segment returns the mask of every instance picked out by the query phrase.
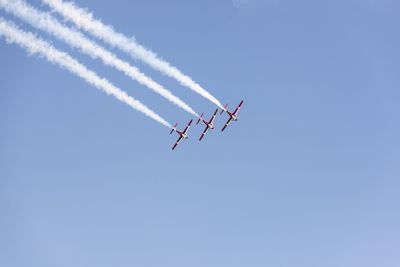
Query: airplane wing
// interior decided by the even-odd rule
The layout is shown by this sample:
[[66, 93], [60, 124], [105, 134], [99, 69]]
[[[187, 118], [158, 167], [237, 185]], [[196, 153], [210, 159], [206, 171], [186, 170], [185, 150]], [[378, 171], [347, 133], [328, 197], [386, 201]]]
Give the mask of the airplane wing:
[[243, 104], [243, 100], [242, 100], [236, 109], [233, 113], [235, 116], [239, 110], [240, 109], [242, 104]]
[[174, 150], [181, 140], [182, 138], [182, 136], [180, 136], [178, 140], [176, 142], [172, 148], [172, 150]]
[[199, 139], [199, 141], [201, 141], [207, 132], [209, 128], [208, 125], [207, 125], [205, 129], [201, 135]]
[[227, 126], [231, 123], [232, 119], [233, 118], [229, 118], [229, 119], [222, 129], [221, 131], [224, 131]]
[[190, 126], [193, 121], [193, 119], [192, 119], [187, 126], [183, 132], [185, 134], [186, 134]]
[[210, 123], [212, 123], [215, 118], [218, 111], [218, 110], [217, 108], [209, 122]]

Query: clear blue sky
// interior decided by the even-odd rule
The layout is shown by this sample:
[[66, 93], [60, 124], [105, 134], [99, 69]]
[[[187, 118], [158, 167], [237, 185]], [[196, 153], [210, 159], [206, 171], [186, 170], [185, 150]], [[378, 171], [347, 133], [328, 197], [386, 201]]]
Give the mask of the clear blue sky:
[[[35, 56], [29, 56], [19, 47], [0, 42], [0, 267], [95, 266], [188, 267], [263, 267], [267, 266], [326, 267], [385, 267], [400, 266], [400, 140], [400, 74], [400, 2], [393, 0], [290, 1], [286, 0], [157, 0], [111, 1], [77, 0], [78, 5], [90, 8], [97, 17], [150, 48], [188, 74], [222, 101], [236, 105], [241, 99], [245, 100], [238, 122], [221, 134], [219, 129], [226, 120], [225, 116], [217, 118], [218, 131], [211, 132], [200, 145], [197, 139], [203, 127], [192, 128], [192, 138], [173, 151], [169, 150], [177, 137], [168, 135], [168, 130], [123, 104], [93, 88], [75, 76]], [[172, 123], [189, 121], [190, 116], [116, 71], [92, 60], [42, 32], [36, 32], [59, 48], [65, 50], [155, 110]], [[196, 111], [210, 114], [215, 107], [202, 98], [139, 62], [124, 57], [189, 103]], [[28, 31], [34, 29], [0, 11], [1, 16], [12, 19]], [[40, 1], [32, 0], [32, 4], [45, 10]]]

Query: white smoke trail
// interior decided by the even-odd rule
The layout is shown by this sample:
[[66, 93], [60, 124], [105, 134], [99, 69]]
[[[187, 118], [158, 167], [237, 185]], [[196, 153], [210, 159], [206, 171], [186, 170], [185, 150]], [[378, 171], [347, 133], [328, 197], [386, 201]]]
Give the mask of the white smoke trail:
[[188, 76], [184, 74], [179, 70], [166, 61], [161, 59], [153, 52], [141, 45], [131, 38], [129, 38], [122, 34], [117, 32], [110, 26], [104, 24], [99, 20], [93, 18], [93, 15], [84, 9], [78, 7], [71, 2], [64, 2], [61, 0], [42, 0], [42, 2], [50, 6], [54, 10], [59, 13], [67, 19], [73, 22], [78, 28], [86, 31], [107, 43], [118, 48], [123, 51], [129, 54], [133, 57], [141, 60], [162, 73], [177, 80], [182, 85], [194, 91], [210, 101], [222, 109], [224, 109], [219, 100], [218, 100]]
[[147, 107], [145, 105], [131, 97], [125, 92], [111, 84], [108, 80], [101, 78], [94, 72], [90, 70], [66, 53], [58, 50], [49, 43], [42, 40], [33, 35], [32, 33], [23, 31], [13, 24], [4, 20], [0, 16], [0, 36], [5, 38], [7, 42], [16, 44], [22, 47], [30, 54], [36, 54], [45, 58], [50, 62], [64, 68], [83, 79], [90, 84], [110, 95], [112, 95], [122, 102], [143, 113], [147, 116], [167, 127], [172, 127], [169, 123]]
[[111, 66], [121, 71], [128, 76], [142, 84], [193, 115], [198, 117], [198, 114], [188, 105], [165, 88], [148, 77], [144, 74], [140, 72], [137, 68], [122, 60], [107, 50], [88, 39], [81, 33], [66, 26], [60, 23], [48, 13], [40, 11], [24, 1], [14, 0], [0, 0], [0, 7], [1, 7], [8, 12], [24, 20], [35, 27], [48, 32], [60, 39], [64, 41], [71, 46], [79, 49], [93, 58], [100, 58], [104, 64]]

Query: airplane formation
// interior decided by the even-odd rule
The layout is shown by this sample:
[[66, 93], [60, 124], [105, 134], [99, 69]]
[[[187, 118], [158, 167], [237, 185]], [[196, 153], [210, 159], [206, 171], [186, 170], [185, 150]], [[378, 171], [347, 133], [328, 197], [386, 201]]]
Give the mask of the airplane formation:
[[[204, 113], [201, 114], [196, 124], [197, 125], [202, 121], [205, 125], [206, 126], [199, 139], [199, 141], [201, 141], [209, 130], [211, 129], [211, 130], [215, 129], [215, 125], [213, 123], [217, 113], [218, 113], [218, 109], [216, 109], [214, 113], [210, 119], [208, 121], [203, 118]], [[219, 113], [222, 115], [224, 111], [229, 115], [229, 118], [227, 122], [226, 122], [221, 130], [223, 132], [229, 124], [233, 121], [237, 121], [238, 119], [238, 115], [237, 115], [243, 103], [243, 99], [232, 113], [227, 108], [228, 104], [225, 105], [223, 110]], [[175, 124], [172, 129], [170, 133], [176, 132], [179, 136], [178, 140], [175, 143], [172, 148], [173, 151], [178, 145], [181, 141], [183, 139], [188, 139], [189, 135], [188, 136], [188, 131], [193, 121], [193, 119], [191, 119], [186, 127], [183, 131], [181, 131], [176, 128], [178, 124], [178, 123]]]
[[[214, 121], [219, 111], [218, 107], [209, 120], [205, 119], [203, 113], [199, 116], [190, 106], [170, 91], [143, 73], [137, 68], [85, 35], [80, 29], [118, 49], [146, 63], [151, 67], [174, 79], [184, 86], [202, 96], [221, 109], [220, 116], [225, 111], [229, 117], [221, 130], [223, 132], [231, 122], [239, 120], [237, 114], [243, 103], [243, 99], [234, 111], [230, 111], [218, 100], [193, 80], [168, 62], [162, 59], [139, 43], [121, 33], [117, 32], [111, 27], [94, 18], [91, 13], [63, 0], [41, 0], [57, 13], [76, 26], [72, 28], [60, 21], [50, 13], [39, 9], [23, 0], [0, 0], [0, 9], [24, 21], [39, 30], [43, 31], [64, 42], [69, 46], [77, 49], [94, 59], [99, 59], [105, 64], [118, 70], [174, 104], [194, 116], [197, 120], [197, 126], [201, 121], [205, 127], [199, 138], [201, 142], [209, 130], [215, 129]], [[159, 115], [144, 104], [93, 71], [89, 69], [76, 58], [69, 54], [57, 48], [50, 42], [38, 37], [30, 31], [26, 31], [7, 19], [0, 18], [0, 39], [5, 38], [8, 42], [18, 45], [29, 53], [38, 55], [79, 77], [91, 85], [124, 103], [171, 130], [170, 134], [175, 132], [180, 136], [171, 149], [174, 150], [182, 140], [189, 138], [188, 131], [194, 119], [188, 123], [185, 129], [181, 131], [177, 129], [177, 123], [173, 126]]]

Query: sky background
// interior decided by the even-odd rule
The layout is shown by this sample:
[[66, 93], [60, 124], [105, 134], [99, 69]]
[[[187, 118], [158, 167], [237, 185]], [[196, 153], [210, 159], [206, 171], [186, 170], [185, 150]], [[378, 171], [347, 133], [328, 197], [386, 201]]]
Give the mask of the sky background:
[[[88, 7], [99, 18], [148, 47], [192, 77], [222, 102], [229, 102], [232, 107], [245, 100], [238, 121], [221, 134], [220, 129], [227, 119], [226, 114], [216, 118], [217, 130], [210, 131], [201, 144], [197, 140], [204, 126], [191, 128], [191, 138], [172, 152], [171, 147], [178, 137], [168, 135], [169, 130], [87, 84], [82, 80], [36, 56], [29, 56], [19, 47], [0, 42], [0, 267], [128, 266], [159, 267], [263, 267], [267, 266], [326, 267], [391, 267], [400, 265], [400, 123], [400, 49], [400, 2], [395, 0], [340, 0], [336, 1], [296, 0], [115, 0], [111, 1], [75, 0], [79, 6]], [[191, 116], [122, 74], [69, 48], [61, 42], [0, 10], [1, 15], [51, 41], [58, 48], [66, 51], [153, 109], [170, 122], [186, 123]], [[215, 108], [211, 103], [170, 79], [118, 51], [113, 51], [138, 67], [208, 117]], [[47, 10], [38, 0], [30, 0], [31, 5]]]

